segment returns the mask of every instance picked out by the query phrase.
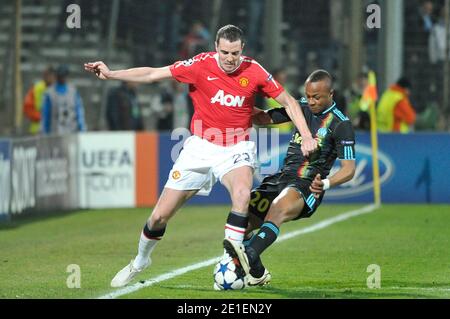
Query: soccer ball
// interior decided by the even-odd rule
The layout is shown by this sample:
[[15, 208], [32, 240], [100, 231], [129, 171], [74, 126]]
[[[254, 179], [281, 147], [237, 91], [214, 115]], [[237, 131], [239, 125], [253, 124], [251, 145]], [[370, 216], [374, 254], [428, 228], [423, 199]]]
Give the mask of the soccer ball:
[[217, 263], [214, 269], [213, 275], [214, 279], [214, 290], [239, 290], [244, 288], [245, 286], [244, 278], [239, 276], [236, 272], [236, 266], [233, 260], [230, 256], [226, 255], [227, 256]]

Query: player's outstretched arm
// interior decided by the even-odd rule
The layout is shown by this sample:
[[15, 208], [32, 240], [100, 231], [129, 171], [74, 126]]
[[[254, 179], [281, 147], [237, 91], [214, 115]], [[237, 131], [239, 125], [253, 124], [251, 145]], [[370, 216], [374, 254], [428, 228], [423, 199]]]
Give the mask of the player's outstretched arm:
[[165, 79], [173, 77], [168, 66], [159, 68], [146, 67], [130, 68], [130, 69], [111, 71], [105, 63], [101, 61], [85, 63], [84, 67], [86, 71], [95, 73], [97, 77], [103, 80], [119, 80], [131, 82], [146, 83], [150, 83]]
[[284, 91], [275, 99], [278, 103], [284, 106], [288, 115], [299, 131], [302, 137], [301, 149], [304, 156], [307, 156], [315, 151], [318, 147], [317, 141], [313, 139], [312, 135], [307, 125], [304, 115], [298, 102], [288, 93]]
[[356, 165], [354, 160], [340, 160], [341, 167], [334, 175], [323, 181], [318, 173], [315, 178], [311, 184], [310, 189], [315, 195], [317, 199], [323, 191], [329, 188], [340, 185], [349, 181], [353, 178], [356, 169]]

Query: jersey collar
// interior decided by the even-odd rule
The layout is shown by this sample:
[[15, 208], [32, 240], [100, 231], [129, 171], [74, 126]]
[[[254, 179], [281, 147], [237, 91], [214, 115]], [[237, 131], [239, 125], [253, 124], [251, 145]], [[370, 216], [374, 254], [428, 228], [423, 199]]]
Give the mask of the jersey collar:
[[336, 106], [336, 102], [333, 101], [333, 104], [331, 106], [320, 113], [316, 114], [319, 116], [325, 115], [326, 114], [332, 111]]

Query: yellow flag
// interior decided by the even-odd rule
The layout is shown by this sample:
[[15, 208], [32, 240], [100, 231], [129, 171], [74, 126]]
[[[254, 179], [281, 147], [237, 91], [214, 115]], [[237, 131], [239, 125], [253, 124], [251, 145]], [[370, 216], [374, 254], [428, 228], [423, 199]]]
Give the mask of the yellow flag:
[[361, 98], [361, 102], [360, 106], [362, 111], [368, 111], [371, 104], [372, 103], [376, 104], [375, 103], [378, 99], [377, 89], [376, 76], [375, 72], [371, 70], [368, 74], [368, 84], [364, 90]]

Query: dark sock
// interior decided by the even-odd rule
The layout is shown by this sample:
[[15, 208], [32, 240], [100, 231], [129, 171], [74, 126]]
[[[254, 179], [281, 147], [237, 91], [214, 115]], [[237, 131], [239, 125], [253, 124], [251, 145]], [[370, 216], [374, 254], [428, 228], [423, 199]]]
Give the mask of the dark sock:
[[245, 235], [244, 236], [243, 245], [246, 247], [250, 245], [252, 241], [252, 240], [255, 236], [255, 233], [251, 232], [249, 234]]
[[254, 277], [259, 278], [264, 274], [265, 268], [262, 263], [260, 257], [263, 251], [271, 245], [275, 241], [279, 234], [279, 228], [274, 224], [270, 222], [265, 222], [262, 226], [256, 236], [253, 236], [251, 243], [247, 248], [246, 246], [246, 252], [249, 259], [250, 267], [250, 274]]
[[251, 246], [255, 251], [258, 255], [261, 255], [265, 249], [269, 247], [277, 238], [279, 234], [279, 229], [276, 225], [271, 222], [265, 222], [261, 227], [259, 231], [252, 241]]
[[248, 216], [247, 216], [242, 213], [234, 212], [235, 211], [230, 211], [230, 212], [227, 219], [227, 224], [237, 227], [242, 228], [246, 228], [248, 224]]
[[160, 240], [164, 234], [165, 233], [166, 227], [163, 228], [158, 230], [150, 230], [147, 224], [148, 223], [146, 223], [143, 229], [143, 234], [149, 239], [153, 239]]

